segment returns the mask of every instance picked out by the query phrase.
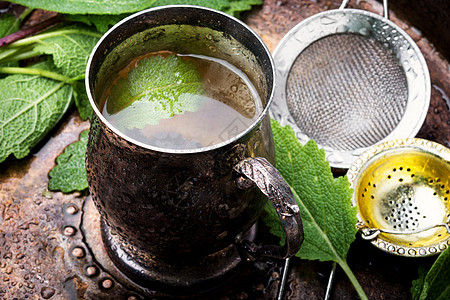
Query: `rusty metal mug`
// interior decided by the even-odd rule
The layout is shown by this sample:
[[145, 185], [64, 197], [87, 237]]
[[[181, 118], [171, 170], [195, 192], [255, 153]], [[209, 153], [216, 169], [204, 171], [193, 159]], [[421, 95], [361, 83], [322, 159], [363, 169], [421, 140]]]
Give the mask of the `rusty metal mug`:
[[[93, 109], [86, 161], [90, 193], [102, 218], [102, 238], [109, 256], [118, 268], [133, 281], [152, 288], [181, 293], [190, 289], [206, 289], [219, 282], [241, 262], [241, 250], [256, 258], [268, 257], [287, 258], [298, 252], [303, 239], [302, 224], [298, 207], [289, 187], [278, 172], [269, 162], [274, 162], [274, 145], [268, 112], [273, 96], [274, 67], [271, 55], [262, 41], [246, 24], [224, 13], [202, 7], [177, 5], [153, 8], [133, 15], [118, 23], [103, 36], [95, 47], [89, 59], [86, 74], [86, 88]], [[189, 150], [173, 150], [154, 147], [136, 141], [117, 130], [102, 115], [99, 108], [101, 95], [116, 73], [135, 57], [160, 50], [211, 56], [228, 61], [244, 72], [254, 84], [262, 99], [264, 110], [255, 122], [242, 133], [213, 146]], [[287, 237], [285, 246], [257, 245], [251, 240], [256, 236], [253, 228], [267, 201], [265, 193], [278, 212]]]

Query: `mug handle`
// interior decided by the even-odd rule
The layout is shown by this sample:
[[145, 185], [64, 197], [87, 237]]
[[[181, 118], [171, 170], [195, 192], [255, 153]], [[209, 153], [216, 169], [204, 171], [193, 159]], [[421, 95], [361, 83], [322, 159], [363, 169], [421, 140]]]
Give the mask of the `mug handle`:
[[240, 189], [245, 189], [255, 185], [266, 195], [276, 210], [284, 230], [286, 237], [286, 242], [284, 246], [266, 245], [258, 245], [248, 240], [243, 240], [238, 238], [237, 243], [251, 258], [258, 259], [264, 257], [271, 257], [279, 259], [285, 259], [295, 255], [299, 250], [304, 239], [302, 220], [299, 212], [299, 208], [289, 186], [275, 167], [264, 158], [260, 157], [251, 157], [243, 160], [234, 166], [234, 170], [240, 175], [235, 181], [236, 186]]

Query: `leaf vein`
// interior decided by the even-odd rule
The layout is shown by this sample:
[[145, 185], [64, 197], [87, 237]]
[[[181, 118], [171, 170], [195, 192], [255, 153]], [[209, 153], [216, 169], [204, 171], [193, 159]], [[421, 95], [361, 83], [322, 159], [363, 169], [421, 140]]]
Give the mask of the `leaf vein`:
[[310, 211], [300, 198], [299, 196], [294, 189], [291, 189], [293, 193], [297, 200], [297, 202], [301, 204], [303, 213], [304, 212], [306, 212], [311, 221], [318, 231], [323, 239], [325, 241], [332, 251], [335, 257], [340, 258], [340, 257], [337, 253], [333, 245], [326, 234], [325, 233], [316, 221], [316, 220]]
[[31, 101], [30, 104], [24, 107], [19, 111], [8, 119], [4, 121], [5, 122], [1, 125], [2, 129], [3, 127], [11, 122], [27, 111], [33, 108], [33, 106], [38, 104], [40, 103], [59, 90], [64, 84], [63, 82], [57, 85], [52, 89], [34, 101]]

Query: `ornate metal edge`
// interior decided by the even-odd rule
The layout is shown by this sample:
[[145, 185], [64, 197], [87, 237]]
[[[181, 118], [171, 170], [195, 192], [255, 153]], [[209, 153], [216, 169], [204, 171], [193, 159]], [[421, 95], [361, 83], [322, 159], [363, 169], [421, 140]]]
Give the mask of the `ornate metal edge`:
[[[337, 9], [320, 13], [308, 18], [297, 25], [284, 36], [274, 51], [274, 59], [276, 71], [276, 85], [274, 97], [270, 112], [272, 118], [278, 121], [283, 125], [287, 124], [291, 126], [300, 142], [304, 144], [310, 139], [297, 125], [290, 113], [286, 101], [286, 81], [292, 65], [300, 53], [312, 43], [328, 35], [344, 33], [352, 33], [370, 37], [383, 43], [388, 48], [393, 50], [405, 72], [408, 83], [408, 103], [404, 115], [395, 129], [379, 143], [399, 138], [415, 137], [426, 117], [431, 95], [431, 87], [429, 71], [424, 58], [420, 50], [409, 35], [395, 23], [376, 14], [366, 11], [354, 9]], [[355, 159], [371, 146], [348, 151], [335, 149], [324, 145], [318, 145], [324, 150], [331, 167], [345, 169], [349, 167]]]
[[[374, 146], [370, 148], [356, 159], [349, 169], [346, 175], [353, 190], [353, 195], [351, 200], [354, 207], [358, 207], [355, 199], [356, 189], [360, 175], [371, 163], [380, 154], [390, 150], [402, 147], [407, 148], [415, 148], [435, 155], [443, 159], [450, 164], [450, 149], [438, 143], [423, 139], [417, 138], [407, 138], [388, 141]], [[378, 236], [370, 242], [378, 248], [389, 253], [409, 257], [422, 257], [434, 255], [439, 253], [450, 247], [450, 235], [445, 241], [426, 247], [408, 247], [400, 246]], [[358, 221], [357, 227], [364, 222], [358, 211], [357, 215]]]

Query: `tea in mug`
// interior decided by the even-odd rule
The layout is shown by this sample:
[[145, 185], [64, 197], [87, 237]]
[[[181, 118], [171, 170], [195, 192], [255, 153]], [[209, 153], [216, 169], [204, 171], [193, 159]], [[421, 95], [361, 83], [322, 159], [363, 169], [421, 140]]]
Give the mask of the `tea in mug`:
[[167, 51], [162, 51], [138, 57], [122, 70], [103, 94], [101, 111], [105, 118], [122, 133], [139, 142], [152, 146], [169, 149], [196, 149], [215, 145], [234, 137], [244, 131], [254, 123], [263, 110], [262, 102], [257, 91], [244, 72], [224, 60], [198, 55], [182, 55]]

